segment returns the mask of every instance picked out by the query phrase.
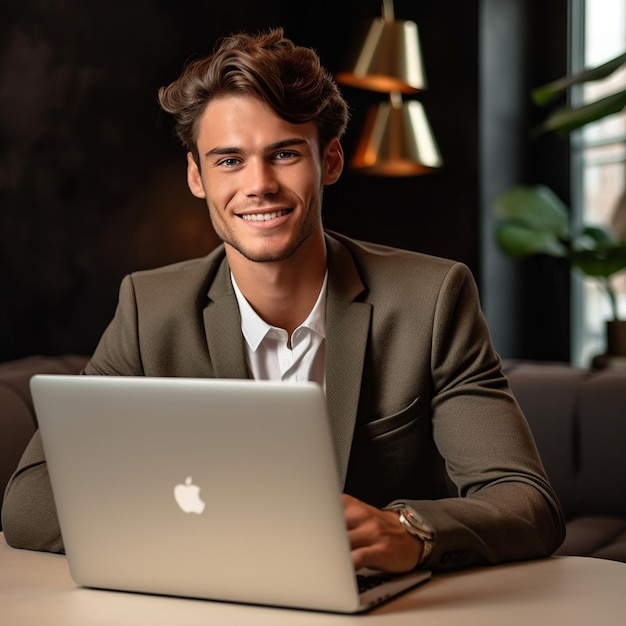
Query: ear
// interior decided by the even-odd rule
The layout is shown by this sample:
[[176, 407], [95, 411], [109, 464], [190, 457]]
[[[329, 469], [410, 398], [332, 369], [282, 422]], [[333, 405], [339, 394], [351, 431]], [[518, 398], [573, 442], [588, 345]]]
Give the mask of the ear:
[[342, 146], [338, 138], [334, 138], [327, 146], [324, 153], [322, 181], [324, 185], [329, 185], [335, 183], [340, 176], [343, 169], [344, 161], [344, 155]]
[[195, 197], [204, 199], [206, 196], [200, 171], [196, 162], [191, 152], [187, 152], [187, 180], [190, 191]]

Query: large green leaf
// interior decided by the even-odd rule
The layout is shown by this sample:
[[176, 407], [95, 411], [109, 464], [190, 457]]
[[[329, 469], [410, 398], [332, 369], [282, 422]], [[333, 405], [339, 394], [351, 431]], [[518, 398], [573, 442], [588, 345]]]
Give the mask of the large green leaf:
[[536, 88], [531, 92], [531, 96], [534, 102], [539, 105], [543, 105], [553, 100], [559, 96], [570, 87], [576, 84], [605, 78], [622, 66], [626, 64], [626, 52], [625, 52], [599, 66], [586, 69], [581, 72], [561, 78]]
[[614, 231], [604, 226], [595, 225], [591, 226], [585, 226], [576, 239], [576, 248], [608, 248], [620, 244], [620, 240]]
[[585, 125], [604, 118], [610, 115], [621, 112], [626, 106], [626, 89], [625, 89], [590, 103], [576, 107], [567, 107], [559, 110], [549, 116], [533, 133], [537, 135], [545, 132], [556, 131], [562, 135], [566, 135], [572, 131]]
[[565, 257], [568, 251], [565, 245], [552, 232], [534, 230], [514, 222], [504, 222], [496, 227], [495, 236], [497, 244], [504, 254], [512, 258], [521, 258], [538, 254], [545, 254], [556, 257]]
[[495, 215], [503, 220], [516, 223], [538, 233], [549, 233], [558, 239], [568, 239], [570, 231], [567, 207], [550, 188], [544, 185], [529, 186], [519, 185], [508, 189], [495, 198], [493, 207]]
[[587, 276], [598, 278], [607, 278], [625, 269], [626, 269], [626, 242], [620, 242], [620, 243], [605, 247], [600, 247], [593, 249], [581, 249], [572, 251], [570, 255], [571, 264]]

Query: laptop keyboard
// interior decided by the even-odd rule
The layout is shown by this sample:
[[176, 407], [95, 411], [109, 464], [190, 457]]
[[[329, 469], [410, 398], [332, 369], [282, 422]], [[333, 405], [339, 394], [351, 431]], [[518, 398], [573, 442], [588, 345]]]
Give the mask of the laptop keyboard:
[[361, 574], [356, 575], [359, 594], [372, 589], [391, 580], [391, 575], [381, 574], [378, 573], [369, 575]]

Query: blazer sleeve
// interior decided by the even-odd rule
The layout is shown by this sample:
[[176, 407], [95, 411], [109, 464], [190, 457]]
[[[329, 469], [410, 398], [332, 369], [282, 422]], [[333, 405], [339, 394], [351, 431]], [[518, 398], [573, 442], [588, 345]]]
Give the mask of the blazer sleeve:
[[64, 552], [64, 548], [40, 435], [38, 430], [33, 436], [22, 456], [19, 465], [10, 480], [5, 491], [2, 510], [2, 527], [7, 544], [17, 548], [60, 553]]
[[495, 563], [548, 556], [560, 545], [564, 537], [564, 521], [558, 498], [547, 478], [529, 427], [501, 371], [500, 360], [492, 344], [486, 322], [480, 308], [477, 288], [469, 271], [458, 265], [448, 273], [439, 293], [434, 317], [431, 368], [433, 391], [430, 408], [433, 438], [446, 466], [447, 473], [455, 485], [459, 497], [409, 502], [437, 532], [435, 546], [425, 566], [434, 569], [445, 569], [482, 563]]

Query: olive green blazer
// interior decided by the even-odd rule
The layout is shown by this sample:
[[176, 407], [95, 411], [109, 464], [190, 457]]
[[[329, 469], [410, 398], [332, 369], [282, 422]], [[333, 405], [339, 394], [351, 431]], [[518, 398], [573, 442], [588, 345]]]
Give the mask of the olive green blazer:
[[[426, 566], [437, 569], [546, 556], [555, 550], [563, 539], [564, 523], [556, 495], [549, 484], [528, 427], [500, 369], [501, 362], [492, 345], [473, 276], [465, 265], [426, 255], [353, 240], [327, 232], [328, 278], [326, 321], [326, 393], [338, 467], [346, 492], [381, 508], [398, 499], [409, 501], [436, 531], [436, 544]], [[118, 308], [85, 370], [85, 374], [245, 378], [247, 371], [239, 311], [222, 245], [206, 257], [132, 274], [122, 280]], [[2, 520], [8, 542], [18, 546], [62, 550], [41, 444], [35, 436], [7, 490]]]

